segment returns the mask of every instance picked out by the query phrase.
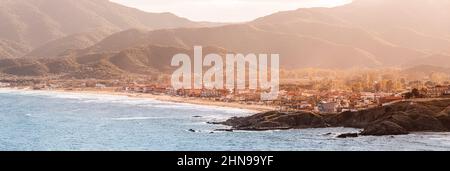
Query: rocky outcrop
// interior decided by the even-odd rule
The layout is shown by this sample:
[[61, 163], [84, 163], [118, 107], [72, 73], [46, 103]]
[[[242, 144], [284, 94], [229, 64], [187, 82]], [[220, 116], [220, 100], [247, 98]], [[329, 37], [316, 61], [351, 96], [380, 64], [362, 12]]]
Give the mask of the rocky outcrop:
[[[295, 112], [289, 113], [273, 111], [254, 115], [248, 117], [232, 118], [220, 124], [232, 126], [235, 130], [261, 130], [284, 129], [319, 128], [332, 127], [350, 127], [363, 129], [360, 135], [374, 135], [374, 136], [407, 134], [411, 132], [445, 132], [450, 131], [450, 99], [445, 100], [440, 100], [420, 102], [407, 101], [397, 103], [387, 106], [379, 107], [357, 112], [345, 112], [338, 114], [317, 114], [309, 112]], [[354, 137], [354, 134], [343, 134], [342, 137]]]
[[404, 128], [393, 122], [387, 121], [382, 122], [377, 124], [370, 125], [366, 128], [364, 130], [361, 134], [362, 135], [373, 135], [377, 136], [390, 135], [399, 135], [408, 134], [408, 131]]
[[243, 130], [254, 130], [256, 131], [261, 130], [284, 129], [291, 129], [314, 128], [319, 128], [326, 127], [327, 125], [324, 118], [322, 116], [312, 113], [306, 112], [286, 113], [282, 113], [274, 111], [263, 113], [254, 115], [249, 117], [239, 118], [233, 118], [228, 120], [222, 124], [233, 126], [234, 129]]

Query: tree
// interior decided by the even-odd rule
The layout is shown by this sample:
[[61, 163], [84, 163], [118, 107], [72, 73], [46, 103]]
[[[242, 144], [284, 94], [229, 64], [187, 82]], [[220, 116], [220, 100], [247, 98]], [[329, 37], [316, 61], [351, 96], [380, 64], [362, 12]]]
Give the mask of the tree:
[[405, 100], [406, 99], [411, 99], [413, 96], [414, 95], [410, 92], [406, 93], [404, 95]]
[[381, 83], [375, 83], [374, 85], [374, 89], [376, 92], [380, 92], [382, 88], [382, 87]]
[[355, 83], [352, 85], [352, 91], [355, 92], [361, 92], [363, 88], [362, 89], [362, 84], [359, 82]]
[[388, 92], [392, 92], [394, 89], [395, 85], [393, 81], [392, 80], [388, 80], [390, 81], [387, 81], [386, 86], [386, 91]]
[[419, 90], [416, 88], [415, 87], [412, 91], [404, 94], [404, 98], [406, 99], [417, 98], [421, 98], [423, 97]]
[[420, 91], [416, 88], [414, 88], [411, 92], [413, 97], [416, 98], [420, 98], [421, 96]]

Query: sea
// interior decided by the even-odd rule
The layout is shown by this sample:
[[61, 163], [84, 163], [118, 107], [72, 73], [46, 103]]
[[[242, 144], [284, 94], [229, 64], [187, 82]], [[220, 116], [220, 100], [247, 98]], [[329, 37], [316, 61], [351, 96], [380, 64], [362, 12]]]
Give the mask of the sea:
[[125, 96], [47, 91], [39, 91], [8, 89], [0, 89], [0, 151], [135, 151], [269, 151], [432, 151], [450, 151], [450, 133], [414, 133], [409, 135], [376, 137], [372, 136], [344, 139], [336, 138], [338, 134], [357, 132], [362, 130], [350, 128], [336, 128], [314, 129], [261, 131], [262, 132], [245, 131], [223, 132], [214, 130], [230, 128], [226, 126], [208, 124], [208, 122], [224, 121], [232, 117], [246, 116], [256, 113], [253, 111], [221, 107], [216, 107], [158, 101], [150, 99], [136, 98]]

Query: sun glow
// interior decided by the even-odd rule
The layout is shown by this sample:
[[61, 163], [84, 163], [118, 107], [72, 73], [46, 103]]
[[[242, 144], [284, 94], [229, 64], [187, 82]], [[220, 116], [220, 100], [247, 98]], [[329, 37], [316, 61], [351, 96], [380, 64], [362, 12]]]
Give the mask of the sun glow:
[[351, 2], [351, 0], [111, 0], [111, 1], [150, 12], [170, 12], [183, 17], [196, 21], [232, 22], [241, 22], [253, 20], [253, 19], [274, 13], [279, 11], [292, 10], [299, 8], [320, 7], [332, 7], [346, 4]]

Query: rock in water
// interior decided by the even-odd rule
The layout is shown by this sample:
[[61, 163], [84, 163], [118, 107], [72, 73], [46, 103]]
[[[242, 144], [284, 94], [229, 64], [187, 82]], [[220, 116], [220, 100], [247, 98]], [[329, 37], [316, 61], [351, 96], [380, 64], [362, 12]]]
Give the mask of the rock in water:
[[333, 134], [331, 133], [325, 133], [327, 134], [323, 134], [323, 136], [329, 136]]
[[232, 132], [235, 130], [231, 129], [217, 129], [213, 131], [226, 132]]
[[361, 135], [368, 136], [372, 135], [374, 136], [393, 135], [402, 135], [410, 133], [405, 129], [397, 124], [393, 122], [387, 121], [383, 121], [383, 122], [376, 124], [370, 125], [366, 128], [364, 130], [361, 134]]
[[358, 133], [345, 133], [347, 134], [342, 134], [336, 137], [339, 138], [353, 138], [358, 137]]

